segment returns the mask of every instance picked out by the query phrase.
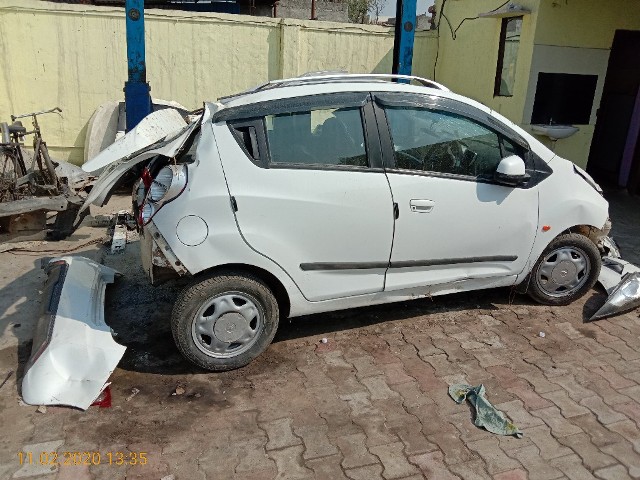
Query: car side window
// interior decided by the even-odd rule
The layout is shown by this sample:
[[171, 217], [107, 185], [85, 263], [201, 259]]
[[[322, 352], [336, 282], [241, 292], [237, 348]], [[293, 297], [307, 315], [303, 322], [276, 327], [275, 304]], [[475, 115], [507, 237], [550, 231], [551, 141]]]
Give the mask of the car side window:
[[327, 108], [301, 112], [265, 116], [265, 123], [271, 163], [278, 164], [354, 166], [367, 167], [368, 163], [360, 108]]
[[423, 108], [387, 107], [386, 112], [392, 138], [397, 168], [467, 176], [491, 179], [501, 159], [512, 154], [523, 155], [522, 148], [481, 124], [464, 116], [446, 111], [442, 111]]

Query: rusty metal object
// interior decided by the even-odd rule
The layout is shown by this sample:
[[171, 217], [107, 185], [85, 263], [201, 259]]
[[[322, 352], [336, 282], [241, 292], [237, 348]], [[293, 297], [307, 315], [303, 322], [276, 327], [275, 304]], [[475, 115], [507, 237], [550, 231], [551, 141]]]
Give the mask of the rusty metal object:
[[[51, 239], [58, 240], [70, 235], [75, 229], [75, 221], [78, 211], [84, 200], [80, 195], [92, 184], [93, 178], [87, 175], [83, 176], [77, 170], [82, 170], [65, 162], [53, 162], [49, 155], [46, 143], [43, 139], [38, 122], [37, 116], [46, 113], [61, 113], [60, 108], [54, 109], [11, 117], [13, 124], [0, 123], [1, 140], [0, 147], [0, 233], [14, 233], [29, 230], [44, 230], [47, 225], [46, 212], [59, 212], [49, 233]], [[24, 138], [33, 134], [33, 151], [24, 150]], [[31, 117], [33, 128], [30, 132], [17, 118]]]

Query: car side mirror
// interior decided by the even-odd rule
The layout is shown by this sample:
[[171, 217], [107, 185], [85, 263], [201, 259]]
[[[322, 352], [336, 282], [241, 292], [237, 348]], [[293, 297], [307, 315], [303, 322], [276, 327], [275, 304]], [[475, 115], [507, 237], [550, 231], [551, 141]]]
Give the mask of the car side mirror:
[[522, 158], [516, 155], [512, 155], [502, 159], [499, 164], [494, 174], [494, 178], [496, 182], [502, 185], [511, 186], [515, 187], [521, 184], [530, 177], [526, 173], [525, 163]]

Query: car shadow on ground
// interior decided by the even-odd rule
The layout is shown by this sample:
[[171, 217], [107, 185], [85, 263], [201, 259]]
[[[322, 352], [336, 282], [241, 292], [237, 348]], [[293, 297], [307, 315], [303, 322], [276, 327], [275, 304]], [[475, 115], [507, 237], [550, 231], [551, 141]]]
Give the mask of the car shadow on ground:
[[[186, 282], [176, 282], [152, 288], [141, 272], [121, 279], [114, 285], [109, 287], [105, 309], [106, 320], [116, 334], [116, 340], [128, 348], [118, 367], [127, 371], [168, 375], [196, 374], [205, 372], [185, 360], [176, 347], [172, 335], [170, 325], [171, 310], [179, 292]], [[478, 310], [484, 312], [498, 309], [497, 305], [511, 304], [515, 307], [533, 305], [525, 295], [517, 295], [509, 288], [494, 289], [456, 294], [305, 316], [281, 320], [274, 343], [310, 337], [315, 341], [335, 333], [380, 324], [436, 314]]]

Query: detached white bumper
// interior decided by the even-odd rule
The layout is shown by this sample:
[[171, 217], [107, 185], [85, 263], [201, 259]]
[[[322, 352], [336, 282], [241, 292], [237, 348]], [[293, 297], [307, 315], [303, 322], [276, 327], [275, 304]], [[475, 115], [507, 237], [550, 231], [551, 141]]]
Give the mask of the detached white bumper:
[[84, 257], [65, 256], [52, 259], [43, 267], [48, 275], [43, 292], [43, 312], [39, 319], [34, 338], [31, 357], [26, 367], [26, 372], [22, 382], [22, 397], [26, 403], [34, 405], [68, 405], [86, 410], [108, 384], [107, 380], [124, 354], [126, 348], [113, 340], [111, 330], [104, 321], [104, 303], [106, 284], [114, 282], [116, 271]]

